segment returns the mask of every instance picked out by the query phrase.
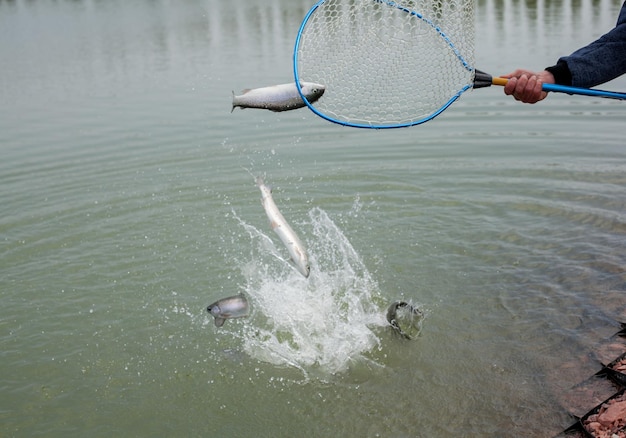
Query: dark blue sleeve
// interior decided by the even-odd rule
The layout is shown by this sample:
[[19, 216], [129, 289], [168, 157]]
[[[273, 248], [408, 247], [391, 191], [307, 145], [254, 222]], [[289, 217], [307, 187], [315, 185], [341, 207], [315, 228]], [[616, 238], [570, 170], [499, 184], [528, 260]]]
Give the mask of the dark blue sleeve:
[[626, 2], [623, 3], [616, 26], [609, 32], [590, 44], [576, 51], [570, 55], [559, 59], [559, 63], [565, 62], [571, 74], [571, 85], [578, 87], [592, 87], [609, 81], [626, 73]]

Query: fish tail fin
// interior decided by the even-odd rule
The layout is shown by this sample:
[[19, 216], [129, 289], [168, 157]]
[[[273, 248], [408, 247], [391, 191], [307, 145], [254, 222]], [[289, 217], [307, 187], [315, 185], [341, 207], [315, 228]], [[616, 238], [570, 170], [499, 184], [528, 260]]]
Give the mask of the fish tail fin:
[[222, 327], [225, 321], [225, 319], [224, 318], [216, 317], [214, 322], [216, 327]]
[[247, 172], [251, 177], [255, 179], [255, 184], [256, 182], [257, 177], [253, 174], [251, 170], [243, 166], [240, 167]]
[[236, 106], [235, 103], [235, 95], [234, 90], [230, 90], [232, 91], [232, 104], [231, 113], [233, 112]]

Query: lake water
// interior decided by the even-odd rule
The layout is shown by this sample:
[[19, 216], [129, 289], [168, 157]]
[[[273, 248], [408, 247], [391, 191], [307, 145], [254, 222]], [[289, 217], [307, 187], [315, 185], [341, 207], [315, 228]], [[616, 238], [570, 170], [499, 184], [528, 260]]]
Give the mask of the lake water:
[[[277, 0], [215, 1], [0, 0], [0, 206], [0, 291], [3, 305], [0, 311], [0, 423], [3, 436], [361, 436], [402, 437], [483, 436], [553, 436], [573, 421], [562, 401], [563, 392], [599, 370], [593, 348], [617, 331], [626, 313], [626, 157], [623, 101], [556, 94], [536, 105], [521, 105], [495, 87], [469, 92], [435, 120], [413, 128], [384, 131], [351, 129], [328, 123], [305, 108], [285, 113], [231, 109], [231, 91], [292, 81], [291, 58], [296, 31], [312, 1]], [[479, 68], [497, 76], [519, 67], [541, 69], [612, 28], [622, 3], [614, 0], [549, 1], [480, 0], [476, 8], [476, 61]], [[275, 201], [310, 250], [311, 274], [307, 281], [286, 263], [287, 253], [268, 224], [253, 177], [261, 175], [273, 189]], [[411, 342], [393, 335], [383, 316], [387, 305], [400, 298], [418, 305], [426, 314], [419, 337]], [[244, 292], [251, 303], [251, 315], [216, 328], [205, 307], [216, 299]], [[600, 88], [625, 91], [626, 78], [620, 78]]]

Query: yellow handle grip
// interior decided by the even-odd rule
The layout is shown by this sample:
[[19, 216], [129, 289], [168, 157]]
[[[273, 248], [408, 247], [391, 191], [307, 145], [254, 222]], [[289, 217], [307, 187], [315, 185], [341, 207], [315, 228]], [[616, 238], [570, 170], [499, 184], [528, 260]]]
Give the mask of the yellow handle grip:
[[493, 77], [492, 80], [492, 84], [494, 85], [498, 85], [503, 86], [507, 84], [508, 80], [509, 79], [498, 77]]

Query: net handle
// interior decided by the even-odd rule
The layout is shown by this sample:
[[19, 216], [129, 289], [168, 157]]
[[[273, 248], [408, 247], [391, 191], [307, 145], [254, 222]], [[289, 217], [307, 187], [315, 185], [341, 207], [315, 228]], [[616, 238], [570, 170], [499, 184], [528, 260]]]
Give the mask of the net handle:
[[[578, 87], [567, 86], [555, 84], [549, 84], [542, 84], [542, 90], [548, 92], [555, 92], [566, 93], [572, 95], [582, 95], [616, 99], [621, 100], [626, 100], [626, 93]], [[491, 85], [505, 86], [508, 82], [508, 78], [495, 77], [491, 79]]]

